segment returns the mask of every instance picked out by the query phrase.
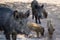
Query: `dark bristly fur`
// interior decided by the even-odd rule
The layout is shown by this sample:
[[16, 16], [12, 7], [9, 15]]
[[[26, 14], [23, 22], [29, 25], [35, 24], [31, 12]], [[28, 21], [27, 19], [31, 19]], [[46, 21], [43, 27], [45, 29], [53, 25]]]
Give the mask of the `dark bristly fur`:
[[[30, 14], [29, 12], [29, 10], [24, 15], [23, 12], [22, 13], [19, 13], [17, 10], [16, 11], [14, 11], [9, 8], [6, 7], [0, 7], [0, 30], [3, 30], [6, 38], [6, 40], [12, 40], [10, 39], [10, 34], [12, 34], [12, 38], [13, 40], [16, 40], [16, 36], [19, 33], [19, 34], [27, 34], [27, 32], [25, 32], [26, 30], [23, 30], [24, 32], [21, 31], [22, 29], [21, 28], [25, 29], [22, 27], [25, 24], [27, 23], [27, 21], [26, 18], [28, 18]], [[24, 26], [25, 28], [27, 28]], [[25, 21], [26, 20], [26, 22]], [[21, 14], [22, 14], [22, 15]], [[21, 15], [21, 16], [20, 15]], [[24, 20], [25, 19], [25, 20]], [[21, 23], [20, 22], [21, 22]], [[23, 24], [23, 25], [22, 24]], [[22, 25], [22, 26], [21, 25]]]
[[31, 4], [32, 12], [32, 18], [33, 20], [35, 16], [35, 21], [37, 24], [37, 20], [38, 20], [40, 24], [41, 24], [41, 23], [40, 19], [43, 18], [41, 19], [46, 18], [47, 18], [47, 13], [45, 9], [44, 10], [44, 5], [42, 3], [41, 7], [36, 0], [34, 2], [33, 0]]

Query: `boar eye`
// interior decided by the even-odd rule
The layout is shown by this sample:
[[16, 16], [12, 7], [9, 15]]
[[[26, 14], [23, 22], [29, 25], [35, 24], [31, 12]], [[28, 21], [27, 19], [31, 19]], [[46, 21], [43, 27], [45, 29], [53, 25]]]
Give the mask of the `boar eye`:
[[19, 18], [19, 14], [17, 10], [16, 9], [13, 13], [15, 19], [18, 19]]
[[17, 19], [20, 17], [17, 15], [16, 18]]
[[47, 30], [50, 31], [50, 29]]

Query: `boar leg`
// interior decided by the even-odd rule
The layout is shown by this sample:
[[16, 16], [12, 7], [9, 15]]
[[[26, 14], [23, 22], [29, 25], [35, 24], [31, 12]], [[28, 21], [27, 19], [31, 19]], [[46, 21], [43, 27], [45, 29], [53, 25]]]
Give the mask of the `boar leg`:
[[39, 32], [36, 32], [38, 39], [39, 37]]
[[17, 34], [16, 33], [12, 33], [12, 40], [16, 40], [17, 36]]
[[37, 24], [37, 17], [35, 15], [35, 21]]
[[41, 23], [41, 21], [39, 16], [38, 19], [40, 25]]
[[10, 40], [10, 34], [5, 34], [6, 40]]

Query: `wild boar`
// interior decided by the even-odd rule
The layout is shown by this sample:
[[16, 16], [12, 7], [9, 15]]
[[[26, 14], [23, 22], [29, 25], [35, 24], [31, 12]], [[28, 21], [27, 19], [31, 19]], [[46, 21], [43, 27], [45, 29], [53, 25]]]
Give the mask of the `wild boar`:
[[[0, 7], [0, 27], [2, 31], [3, 29], [6, 39], [6, 40], [10, 40], [10, 34], [12, 34], [12, 39], [15, 40], [16, 40], [16, 36], [18, 33], [23, 34], [27, 34], [24, 29], [24, 26], [26, 29], [25, 25], [27, 22], [27, 18], [28, 18], [30, 14], [29, 9], [24, 15], [23, 12], [18, 12], [16, 9], [15, 11], [9, 8], [5, 7]], [[22, 14], [22, 15], [21, 16], [21, 14]], [[22, 30], [23, 30], [23, 31], [22, 32]]]
[[43, 37], [44, 35], [44, 28], [40, 25], [39, 25], [36, 23], [30, 22], [32, 23], [27, 23], [27, 27], [29, 27], [29, 29], [35, 31], [37, 35], [38, 38], [39, 36], [39, 34], [40, 32]]

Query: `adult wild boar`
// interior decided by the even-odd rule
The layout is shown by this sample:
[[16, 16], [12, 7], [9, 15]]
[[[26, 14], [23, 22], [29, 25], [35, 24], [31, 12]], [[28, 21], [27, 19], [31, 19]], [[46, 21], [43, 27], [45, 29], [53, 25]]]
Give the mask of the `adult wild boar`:
[[[29, 31], [26, 32], [25, 29], [27, 28], [25, 27], [25, 24], [27, 23], [27, 19], [29, 16], [30, 13], [29, 10], [24, 15], [23, 12], [18, 12], [17, 10], [16, 11], [11, 10], [10, 8], [7, 8], [7, 7], [0, 7], [0, 29], [4, 30], [4, 34], [5, 34], [6, 40], [10, 40], [10, 34], [12, 34], [12, 38], [13, 40], [16, 40], [16, 35], [17, 33], [20, 33], [20, 34], [28, 34], [29, 33]], [[24, 29], [24, 27], [26, 28]], [[28, 30], [28, 29], [27, 29]], [[23, 30], [23, 31], [22, 31]]]
[[31, 2], [32, 14], [32, 18], [33, 20], [35, 17], [35, 22], [38, 23], [38, 21], [40, 25], [41, 23], [40, 19], [42, 19], [47, 18], [48, 14], [49, 13], [45, 10], [44, 5], [43, 3], [41, 6], [40, 6], [38, 2], [35, 0], [34, 0]]

